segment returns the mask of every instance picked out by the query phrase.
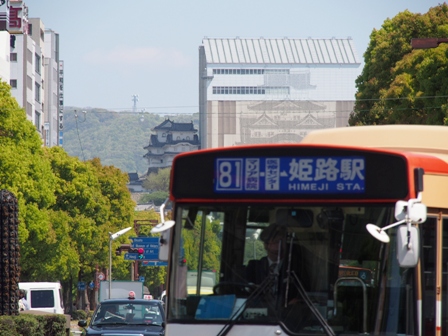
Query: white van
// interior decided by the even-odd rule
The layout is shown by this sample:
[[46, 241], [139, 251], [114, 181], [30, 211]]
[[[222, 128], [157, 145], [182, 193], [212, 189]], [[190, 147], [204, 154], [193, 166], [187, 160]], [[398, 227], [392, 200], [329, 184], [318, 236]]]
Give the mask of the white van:
[[58, 282], [19, 282], [19, 289], [27, 290], [26, 299], [30, 307], [30, 310], [37, 310], [46, 312], [51, 313], [64, 314], [64, 308], [62, 292], [62, 285]]

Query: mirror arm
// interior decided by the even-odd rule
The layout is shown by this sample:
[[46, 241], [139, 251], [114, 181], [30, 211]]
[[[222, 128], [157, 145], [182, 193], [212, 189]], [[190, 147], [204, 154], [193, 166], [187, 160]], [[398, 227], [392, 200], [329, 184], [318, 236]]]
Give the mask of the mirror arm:
[[411, 250], [412, 246], [411, 241], [411, 225], [410, 221], [408, 221], [407, 228], [407, 249], [410, 250]]
[[[422, 193], [423, 192], [419, 191], [416, 198], [411, 199], [406, 202], [404, 201], [398, 201], [396, 205], [400, 204], [406, 211], [405, 218], [399, 221], [386, 226], [382, 228], [378, 227], [377, 225], [371, 224], [366, 225], [367, 230], [377, 239], [385, 243], [389, 243], [389, 238], [385, 231], [402, 223], [406, 223], [407, 229], [407, 246], [408, 250], [412, 250], [411, 235], [411, 230], [413, 222], [413, 219], [410, 212], [410, 208], [412, 210], [415, 204], [421, 204], [422, 198]], [[420, 223], [423, 219], [414, 220], [414, 224]], [[397, 210], [396, 212], [396, 219], [400, 219], [397, 215]], [[426, 220], [426, 209], [424, 216]]]
[[408, 221], [405, 219], [400, 221], [399, 221], [391, 224], [385, 227], [379, 229], [382, 231], [385, 231], [391, 228], [404, 223]]

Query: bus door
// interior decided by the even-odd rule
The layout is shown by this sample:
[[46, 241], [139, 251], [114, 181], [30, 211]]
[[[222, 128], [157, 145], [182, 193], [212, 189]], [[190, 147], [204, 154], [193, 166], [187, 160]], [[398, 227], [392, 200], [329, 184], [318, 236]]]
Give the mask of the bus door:
[[448, 335], [448, 213], [429, 210], [426, 222], [420, 226], [422, 247], [421, 256], [421, 278], [422, 290], [421, 297], [422, 307], [421, 311], [422, 315], [422, 335], [434, 335], [438, 334], [443, 335]]

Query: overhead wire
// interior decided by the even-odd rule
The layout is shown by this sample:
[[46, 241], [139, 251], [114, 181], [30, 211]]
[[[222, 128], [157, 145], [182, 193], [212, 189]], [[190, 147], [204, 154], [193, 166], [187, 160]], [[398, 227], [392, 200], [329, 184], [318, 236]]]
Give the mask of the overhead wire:
[[[83, 158], [83, 161], [86, 161], [84, 152], [82, 144], [79, 133], [78, 121], [78, 117], [77, 112], [75, 109], [75, 114], [76, 128], [78, 139], [80, 146]], [[83, 111], [84, 115], [84, 123], [86, 120], [86, 111]]]
[[[172, 112], [148, 111], [148, 109], [167, 109], [190, 108], [198, 108], [198, 105], [186, 105], [184, 106], [170, 106], [148, 107], [140, 107], [140, 109], [145, 109], [145, 111], [129, 111], [130, 108], [115, 107], [99, 108], [85, 108], [94, 111], [94, 113], [109, 113], [140, 114], [161, 114], [184, 115], [200, 113], [198, 112]], [[404, 100], [412, 100], [448, 98], [448, 95], [443, 95], [439, 96], [431, 96], [409, 97], [381, 98], [370, 98], [351, 100], [344, 100], [344, 102], [351, 102], [355, 103], [360, 102], [383, 101]], [[292, 102], [312, 102], [316, 103], [325, 102], [335, 102], [328, 100], [324, 101], [314, 100], [290, 100]], [[436, 106], [432, 107], [404, 108], [394, 108], [398, 110], [413, 109], [419, 109], [442, 108], [442, 106]], [[264, 102], [273, 102], [286, 101], [286, 99], [281, 100], [253, 100], [251, 101]], [[350, 112], [353, 110], [325, 110], [325, 112]], [[213, 112], [210, 114], [215, 114], [219, 113], [224, 116], [227, 112]], [[356, 110], [359, 112], [365, 112], [370, 110]], [[245, 102], [241, 100], [235, 100], [238, 102]], [[288, 112], [283, 110], [277, 112]], [[230, 114], [235, 114], [232, 112], [228, 112]], [[65, 111], [69, 113], [69, 110]], [[258, 112], [252, 112], [255, 114]]]

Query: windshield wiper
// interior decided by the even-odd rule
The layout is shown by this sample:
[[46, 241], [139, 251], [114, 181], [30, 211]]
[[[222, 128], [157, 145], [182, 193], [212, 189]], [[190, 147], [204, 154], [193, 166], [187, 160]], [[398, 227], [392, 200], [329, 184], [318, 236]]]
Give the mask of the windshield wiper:
[[301, 282], [293, 270], [290, 274], [293, 276], [293, 280], [295, 280], [295, 284], [297, 289], [299, 293], [310, 310], [321, 324], [326, 334], [330, 336], [335, 336], [335, 334], [333, 330], [329, 325], [328, 323], [315, 306], [309, 297], [303, 286]]
[[137, 323], [128, 323], [131, 325], [138, 325], [153, 326], [162, 326], [162, 324], [160, 323], [151, 323], [139, 322]]
[[110, 325], [127, 325], [128, 323], [124, 321], [110, 321], [104, 320], [106, 321], [101, 321], [95, 324], [96, 325], [107, 325], [105, 324]]
[[309, 297], [300, 280], [295, 273], [291, 268], [293, 241], [295, 237], [295, 233], [292, 233], [292, 236], [290, 242], [288, 254], [288, 260], [286, 282], [286, 288], [284, 300], [285, 308], [288, 304], [288, 298], [290, 283], [291, 276], [295, 283], [297, 289], [300, 295], [304, 301], [307, 305], [309, 309], [317, 319], [322, 326], [326, 334], [330, 336], [335, 336], [333, 329], [329, 326], [327, 322], [313, 303]]
[[217, 335], [218, 336], [225, 336], [229, 332], [243, 312], [248, 304], [252, 302], [262, 294], [265, 293], [267, 288], [271, 288], [276, 281], [278, 275], [268, 275], [260, 284], [249, 296], [246, 300], [239, 308], [230, 318], [229, 320], [223, 327]]

